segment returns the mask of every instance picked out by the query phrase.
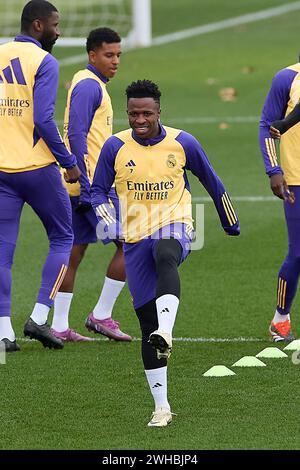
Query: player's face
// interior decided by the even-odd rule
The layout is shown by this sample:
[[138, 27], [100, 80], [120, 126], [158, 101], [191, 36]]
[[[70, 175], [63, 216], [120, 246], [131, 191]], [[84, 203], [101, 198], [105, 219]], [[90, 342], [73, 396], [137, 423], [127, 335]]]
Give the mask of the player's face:
[[89, 60], [92, 65], [105, 77], [109, 79], [114, 77], [117, 72], [120, 61], [121, 51], [121, 43], [104, 43], [95, 51], [89, 51]]
[[51, 52], [54, 45], [60, 34], [58, 26], [59, 22], [59, 16], [58, 12], [52, 12], [51, 15], [41, 22], [42, 28], [42, 32], [41, 36], [39, 40], [42, 45], [43, 49], [48, 52]]
[[134, 131], [137, 136], [143, 139], [147, 139], [156, 137], [160, 132], [159, 122], [160, 114], [160, 105], [154, 99], [149, 97], [150, 98], [131, 98], [128, 100], [127, 111], [130, 126]]

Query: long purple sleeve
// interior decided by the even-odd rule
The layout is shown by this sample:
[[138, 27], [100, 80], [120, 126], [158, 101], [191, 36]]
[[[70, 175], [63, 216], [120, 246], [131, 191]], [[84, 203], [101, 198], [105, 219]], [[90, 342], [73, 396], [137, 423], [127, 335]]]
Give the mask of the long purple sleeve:
[[121, 225], [119, 220], [117, 220], [113, 209], [109, 203], [108, 194], [114, 182], [116, 173], [114, 169], [116, 156], [120, 149], [125, 144], [121, 140], [114, 136], [111, 136], [105, 143], [101, 151], [97, 164], [91, 188], [91, 204], [99, 221], [102, 221], [108, 228], [109, 238], [114, 239], [121, 237], [122, 230]]
[[186, 158], [186, 169], [191, 171], [200, 181], [213, 200], [224, 230], [231, 235], [236, 235], [240, 234], [239, 221], [230, 199], [222, 182], [215, 172], [209, 161], [205, 152], [198, 141], [189, 133], [182, 131], [176, 139], [182, 146], [185, 152]]
[[288, 69], [283, 69], [277, 73], [273, 79], [271, 87], [265, 101], [261, 116], [259, 134], [259, 139], [260, 147], [264, 162], [266, 173], [270, 176], [277, 173], [283, 174], [283, 172], [277, 161], [275, 142], [271, 137], [269, 131], [270, 125], [273, 121], [283, 119], [285, 115], [289, 98], [291, 85], [298, 72]]
[[102, 90], [98, 83], [92, 79], [88, 78], [79, 82], [73, 89], [70, 102], [70, 107], [68, 129], [68, 135], [71, 151], [77, 156], [77, 163], [81, 171], [81, 175], [79, 179], [81, 188], [80, 192], [81, 202], [85, 201], [90, 203], [90, 185], [87, 173], [84, 157], [88, 152], [87, 141], [87, 137], [96, 109], [100, 106], [102, 99]]
[[58, 84], [58, 63], [54, 57], [48, 53], [37, 70], [33, 92], [34, 114], [34, 121], [35, 125], [34, 136], [34, 144], [42, 137], [49, 149], [63, 168], [69, 168], [75, 166], [77, 157], [69, 152], [62, 139], [53, 118]]

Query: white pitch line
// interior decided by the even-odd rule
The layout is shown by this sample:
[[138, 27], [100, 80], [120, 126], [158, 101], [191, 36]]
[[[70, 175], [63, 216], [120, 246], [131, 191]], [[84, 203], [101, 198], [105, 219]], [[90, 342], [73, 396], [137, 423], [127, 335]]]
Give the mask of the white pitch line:
[[198, 116], [194, 117], [181, 117], [169, 118], [165, 121], [177, 124], [175, 123], [196, 124], [213, 124], [221, 122], [234, 123], [258, 123], [260, 119], [260, 116], [221, 116], [217, 117], [211, 116], [212, 117], [206, 116]]
[[[250, 338], [245, 337], [227, 338], [210, 338], [200, 337], [196, 338], [184, 337], [177, 338], [173, 338], [173, 342], [182, 342], [205, 343], [237, 343], [260, 342], [267, 340], [260, 338], [248, 337]], [[37, 341], [25, 338], [16, 338], [17, 341], [22, 342], [35, 342]], [[93, 338], [93, 341], [97, 342], [106, 341], [110, 340], [107, 338]], [[140, 342], [142, 338], [134, 337], [133, 340], [135, 342]]]
[[87, 54], [79, 54], [60, 60], [59, 59], [59, 63], [60, 67], [68, 66], [70, 65], [74, 65], [82, 63], [86, 63], [88, 61]]
[[300, 8], [300, 1], [296, 1], [288, 4], [251, 13], [228, 19], [180, 31], [153, 38], [152, 45], [160, 45], [208, 33], [221, 30], [235, 26], [237, 26], [267, 19], [285, 14], [289, 12], [299, 10]]
[[[239, 202], [282, 202], [282, 200], [274, 196], [233, 196], [232, 195], [231, 200]], [[207, 196], [201, 197], [194, 196], [192, 199], [193, 202], [213, 202], [211, 198]]]
[[[196, 36], [226, 29], [231, 27], [263, 20], [282, 15], [292, 11], [300, 10], [300, 0], [292, 3], [247, 14], [212, 23], [164, 35], [159, 36], [152, 39], [152, 43], [150, 47], [162, 45]], [[79, 54], [60, 60], [60, 66], [65, 66], [78, 64], [86, 61], [87, 58], [86, 54]], [[125, 42], [123, 49], [128, 51], [135, 48], [130, 46]]]
[[[248, 122], [259, 122], [259, 116], [235, 116], [237, 117], [228, 116], [226, 117], [197, 117], [175, 118], [166, 120], [169, 123], [177, 123], [181, 122], [188, 123], [204, 123], [208, 124], [223, 121], [239, 123]], [[274, 196], [270, 195], [271, 196], [232, 196], [231, 199], [238, 202], [278, 202], [282, 200]], [[193, 202], [197, 203], [200, 202], [212, 202], [211, 198], [207, 196], [201, 197], [193, 197]], [[128, 124], [128, 120], [124, 119], [117, 119], [113, 122], [118, 125], [123, 124]], [[60, 125], [62, 125], [64, 121], [59, 120], [55, 121]]]
[[[230, 116], [216, 117], [202, 116], [204, 117], [198, 116], [192, 117], [180, 117], [166, 118], [165, 121], [168, 124], [176, 124], [174, 125], [183, 124], [213, 124], [225, 122], [230, 123], [237, 124], [250, 123], [258, 123], [261, 117], [257, 116]], [[124, 118], [125, 119], [114, 119], [114, 125], [124, 125], [128, 126], [128, 119]], [[62, 125], [64, 120], [56, 120], [58, 125]]]

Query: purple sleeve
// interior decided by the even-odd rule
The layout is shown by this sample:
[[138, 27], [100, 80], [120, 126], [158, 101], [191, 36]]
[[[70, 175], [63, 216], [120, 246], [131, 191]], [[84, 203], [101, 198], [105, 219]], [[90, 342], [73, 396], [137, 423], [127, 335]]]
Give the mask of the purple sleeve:
[[125, 144], [121, 140], [114, 136], [111, 136], [105, 143], [101, 151], [97, 164], [91, 189], [91, 200], [92, 206], [98, 219], [107, 226], [109, 233], [117, 234], [115, 236], [111, 236], [108, 238], [120, 238], [121, 230], [121, 226], [114, 213], [108, 199], [108, 194], [115, 179], [115, 160], [120, 148]]
[[101, 105], [102, 97], [102, 91], [100, 85], [93, 79], [88, 78], [79, 82], [73, 89], [70, 102], [70, 108], [68, 128], [68, 135], [71, 152], [75, 154], [77, 158], [77, 163], [81, 172], [80, 180], [81, 192], [81, 203], [85, 198], [88, 203], [89, 201], [90, 184], [88, 178], [84, 156], [88, 154], [87, 137], [96, 109]]
[[239, 222], [230, 199], [222, 182], [216, 174], [207, 157], [205, 152], [197, 140], [192, 135], [182, 131], [176, 139], [182, 146], [186, 156], [186, 169], [191, 171], [200, 181], [213, 200], [224, 230], [230, 235], [237, 235], [240, 233]]
[[269, 131], [271, 122], [283, 119], [285, 115], [290, 95], [290, 89], [297, 72], [289, 69], [283, 69], [277, 73], [273, 79], [271, 87], [265, 101], [261, 116], [259, 134], [259, 139], [260, 147], [264, 162], [266, 173], [270, 176], [277, 173], [283, 174], [283, 172], [277, 161], [276, 148], [274, 139], [271, 138]]
[[69, 168], [76, 165], [76, 157], [69, 152], [62, 139], [53, 118], [58, 84], [58, 63], [54, 57], [48, 54], [44, 59], [37, 70], [33, 92], [34, 120], [35, 127], [34, 134], [34, 146], [41, 137], [43, 139], [51, 152], [63, 168]]

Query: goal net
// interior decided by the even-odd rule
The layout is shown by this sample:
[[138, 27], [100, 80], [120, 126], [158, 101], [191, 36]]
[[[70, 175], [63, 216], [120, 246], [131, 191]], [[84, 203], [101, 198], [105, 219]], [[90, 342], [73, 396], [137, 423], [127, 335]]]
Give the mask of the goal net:
[[[125, 44], [130, 47], [147, 46], [151, 44], [151, 0], [49, 0], [56, 6], [60, 13], [60, 28], [62, 37], [58, 40], [57, 45], [68, 46], [84, 45], [87, 36], [90, 30], [102, 26], [109, 27], [117, 31], [124, 40]], [[21, 12], [28, 0], [0, 0], [1, 33], [0, 42], [4, 42], [19, 33]]]

